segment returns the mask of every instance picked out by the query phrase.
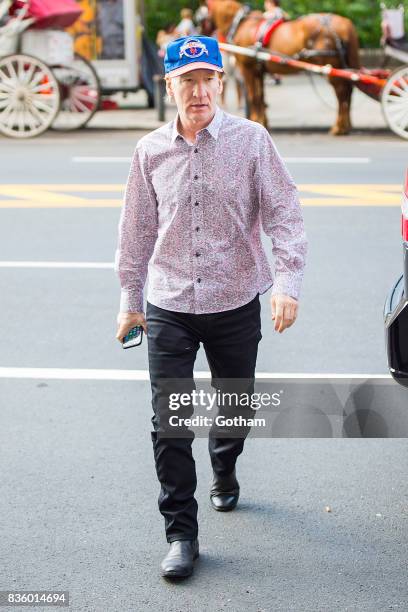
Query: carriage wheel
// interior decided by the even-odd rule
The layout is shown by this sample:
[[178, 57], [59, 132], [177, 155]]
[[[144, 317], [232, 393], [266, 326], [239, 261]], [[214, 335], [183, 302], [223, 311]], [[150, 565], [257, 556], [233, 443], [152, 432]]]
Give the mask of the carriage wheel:
[[58, 83], [52, 71], [45, 63], [34, 57], [24, 54], [14, 54], [0, 58], [0, 131], [7, 136], [17, 138], [27, 138], [39, 135], [48, 129], [58, 113], [60, 105], [60, 97]]
[[59, 113], [52, 125], [52, 129], [64, 131], [69, 131], [78, 129], [85, 126], [98, 109], [100, 105], [101, 91], [100, 82], [96, 72], [91, 63], [80, 55], [75, 52], [74, 63], [67, 65], [52, 65], [53, 71], [60, 85], [61, 99], [61, 108]]
[[381, 100], [384, 116], [389, 126], [393, 132], [408, 140], [408, 65], [392, 73], [387, 82], [383, 90]]

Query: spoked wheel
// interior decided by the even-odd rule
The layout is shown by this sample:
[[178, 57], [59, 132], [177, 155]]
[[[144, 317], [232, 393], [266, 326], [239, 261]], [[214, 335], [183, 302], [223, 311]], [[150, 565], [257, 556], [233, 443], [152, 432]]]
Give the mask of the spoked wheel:
[[60, 96], [58, 83], [51, 69], [44, 63], [35, 57], [24, 54], [14, 54], [0, 58], [0, 131], [7, 136], [17, 138], [27, 138], [37, 136], [47, 130], [55, 119], [60, 107]]
[[78, 54], [75, 54], [73, 63], [68, 65], [52, 65], [52, 69], [57, 79], [60, 86], [61, 100], [61, 108], [59, 113], [53, 122], [52, 129], [64, 131], [76, 130], [86, 125], [98, 109], [100, 104], [101, 91], [99, 79], [95, 70], [90, 62]]
[[381, 101], [384, 115], [387, 122], [392, 131], [403, 138], [408, 139], [408, 65], [392, 73], [383, 89]]

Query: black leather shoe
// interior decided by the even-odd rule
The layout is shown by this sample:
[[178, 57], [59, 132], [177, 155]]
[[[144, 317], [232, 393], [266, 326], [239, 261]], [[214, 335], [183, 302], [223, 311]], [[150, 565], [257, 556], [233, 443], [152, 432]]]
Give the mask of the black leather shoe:
[[219, 476], [213, 472], [213, 483], [210, 492], [210, 501], [213, 508], [218, 511], [232, 511], [236, 506], [238, 501], [240, 488], [236, 476], [235, 467], [234, 470], [229, 476]]
[[184, 578], [189, 576], [192, 574], [194, 561], [199, 555], [199, 543], [197, 538], [193, 540], [176, 540], [170, 543], [170, 547], [169, 551], [161, 563], [161, 576], [168, 578]]

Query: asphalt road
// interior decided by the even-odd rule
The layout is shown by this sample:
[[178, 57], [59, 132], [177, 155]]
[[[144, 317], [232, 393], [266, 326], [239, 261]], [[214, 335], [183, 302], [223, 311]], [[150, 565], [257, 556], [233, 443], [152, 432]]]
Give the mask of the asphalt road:
[[[272, 330], [268, 293], [262, 296], [263, 336], [258, 359], [258, 369], [263, 372], [292, 372], [381, 374], [387, 372], [383, 333], [382, 310], [387, 291], [402, 270], [399, 203], [407, 157], [407, 144], [390, 135], [374, 138], [368, 135], [334, 139], [324, 135], [297, 135], [279, 134], [274, 138], [279, 150], [288, 163], [288, 168], [302, 191], [306, 229], [310, 245], [298, 319], [295, 326], [280, 335]], [[122, 193], [129, 168], [129, 160], [141, 132], [95, 132], [63, 136], [50, 133], [40, 139], [22, 143], [8, 140], [1, 143], [7, 155], [0, 177], [3, 184], [0, 195], [1, 218], [2, 261], [113, 262]], [[2, 306], [8, 321], [2, 364], [21, 367], [120, 368], [146, 368], [145, 346], [134, 355], [122, 354], [112, 342], [119, 291], [117, 279], [110, 269], [57, 269], [3, 268], [0, 275], [5, 288]], [[30, 327], [24, 329], [24, 353], [16, 340], [29, 306]], [[207, 369], [205, 355], [198, 355], [197, 370]], [[270, 240], [265, 237], [265, 249], [272, 259]], [[115, 157], [113, 162], [91, 161], [95, 158]], [[4, 184], [19, 190], [11, 197]], [[331, 163], [325, 163], [319, 158], [331, 158]], [[384, 194], [384, 184], [393, 190]]]
[[[2, 330], [0, 353], [2, 492], [0, 499], [2, 556], [1, 589], [69, 589], [72, 610], [106, 612], [158, 610], [179, 611], [218, 609], [237, 611], [376, 611], [407, 608], [406, 561], [408, 506], [406, 439], [249, 439], [238, 466], [242, 500], [234, 513], [215, 513], [209, 505], [210, 464], [204, 438], [193, 443], [197, 467], [201, 555], [193, 578], [181, 585], [166, 584], [159, 576], [158, 566], [167, 549], [157, 504], [158, 488], [149, 433], [151, 411], [145, 340], [140, 348], [123, 352], [114, 337], [120, 287], [112, 269], [121, 199], [134, 146], [144, 132], [95, 130], [66, 135], [51, 133], [25, 143], [1, 139], [0, 202], [0, 271]], [[361, 134], [335, 139], [323, 134], [278, 132], [274, 139], [300, 189], [310, 247], [298, 321], [281, 336], [272, 330], [268, 293], [261, 297], [263, 338], [259, 346], [258, 373], [387, 374], [382, 314], [386, 294], [402, 270], [399, 200], [407, 158], [407, 144], [390, 134]], [[196, 371], [209, 371], [202, 348], [196, 361]], [[124, 380], [130, 370], [141, 380]], [[89, 380], [78, 380], [83, 372]]]

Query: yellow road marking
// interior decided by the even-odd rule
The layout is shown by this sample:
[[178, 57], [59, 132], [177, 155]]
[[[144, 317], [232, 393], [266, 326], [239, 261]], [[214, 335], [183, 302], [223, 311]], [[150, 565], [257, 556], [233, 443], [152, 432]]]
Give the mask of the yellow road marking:
[[[123, 197], [125, 186], [121, 184], [26, 184], [22, 185], [10, 184], [4, 184], [0, 186], [0, 208], [79, 208], [120, 207], [122, 206]], [[113, 199], [100, 197], [101, 193], [116, 194], [121, 197]], [[89, 197], [87, 193], [98, 193], [98, 198]], [[76, 193], [81, 193], [84, 195], [71, 195]]]
[[22, 188], [46, 190], [54, 192], [120, 192], [125, 190], [125, 184], [89, 184], [85, 183], [77, 184], [70, 184], [0, 184], [0, 196], [2, 193], [3, 189], [14, 188]]
[[79, 198], [77, 202], [74, 201], [62, 203], [54, 198], [53, 200], [46, 202], [43, 199], [41, 202], [28, 200], [4, 200], [0, 199], [0, 208], [101, 208], [105, 207], [109, 208], [120, 207], [122, 206], [122, 200], [104, 199], [91, 199]]
[[299, 190], [301, 194], [305, 192], [316, 195], [317, 194], [321, 196], [320, 198], [312, 198], [301, 196], [302, 206], [401, 206], [401, 198], [402, 186], [398, 185], [368, 184], [355, 184], [329, 185], [313, 185], [299, 185]]
[[326, 192], [327, 189], [342, 189], [355, 191], [357, 190], [362, 191], [371, 190], [387, 192], [394, 192], [401, 193], [403, 188], [403, 184], [376, 184], [372, 183], [362, 184], [350, 184], [344, 183], [342, 184], [299, 184], [298, 188], [305, 191], [313, 190], [314, 191], [322, 191]]
[[[0, 208], [97, 208], [102, 207], [115, 208], [122, 206], [125, 189], [125, 184], [2, 184], [0, 188]], [[402, 185], [396, 184], [299, 184], [298, 188], [302, 206], [321, 207], [339, 206], [343, 207], [358, 206], [383, 207], [400, 206], [402, 199]], [[115, 195], [118, 197], [103, 197], [105, 193], [109, 196]]]

